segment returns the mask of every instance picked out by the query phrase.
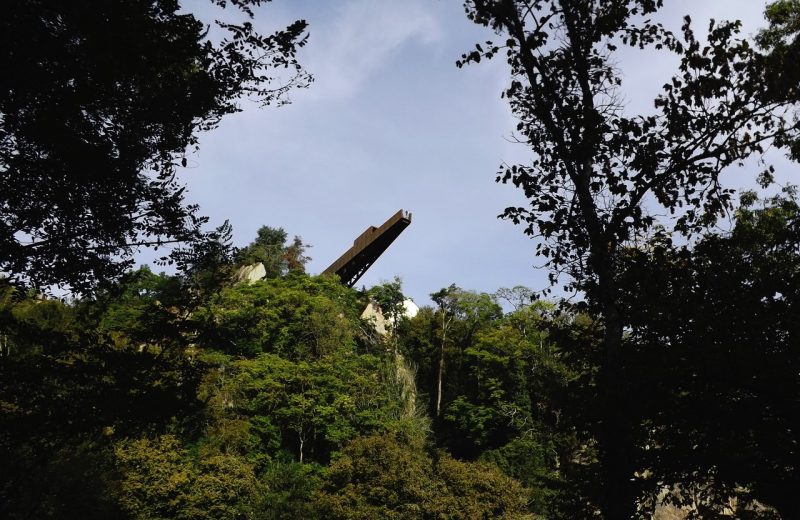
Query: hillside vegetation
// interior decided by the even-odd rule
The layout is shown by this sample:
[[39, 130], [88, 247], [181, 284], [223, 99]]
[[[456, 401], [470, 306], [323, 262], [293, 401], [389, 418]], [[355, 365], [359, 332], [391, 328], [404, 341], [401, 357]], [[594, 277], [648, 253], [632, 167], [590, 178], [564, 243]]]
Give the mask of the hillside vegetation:
[[[362, 292], [344, 287], [335, 277], [306, 275], [300, 264], [279, 260], [297, 248], [286, 244], [270, 253], [277, 268], [262, 281], [234, 283], [237, 255], [219, 255], [178, 276], [155, 274], [143, 266], [97, 296], [65, 302], [4, 287], [0, 310], [3, 325], [0, 400], [3, 516], [10, 518], [426, 518], [589, 518], [597, 512], [599, 404], [595, 389], [602, 328], [581, 303], [533, 301], [524, 286], [480, 294], [452, 285], [431, 295], [437, 307], [423, 307], [414, 318], [399, 318], [383, 336], [360, 313], [371, 299], [390, 307], [404, 301], [399, 279]], [[790, 506], [798, 475], [788, 463], [797, 455], [791, 431], [798, 411], [786, 390], [796, 387], [800, 245], [798, 204], [790, 197], [742, 207], [733, 233], [707, 235], [692, 248], [675, 246], [664, 235], [626, 253], [626, 301], [634, 320], [624, 339], [632, 357], [625, 369], [626, 411], [633, 428], [640, 515], [671, 504], [697, 515], [768, 516]], [[651, 298], [653, 286], [668, 287], [670, 293]]]

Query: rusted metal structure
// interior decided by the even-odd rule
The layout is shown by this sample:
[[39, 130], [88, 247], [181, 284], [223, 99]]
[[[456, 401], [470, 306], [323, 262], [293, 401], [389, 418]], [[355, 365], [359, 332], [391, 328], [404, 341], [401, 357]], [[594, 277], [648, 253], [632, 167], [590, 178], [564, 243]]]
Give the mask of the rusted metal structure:
[[321, 274], [337, 274], [345, 286], [352, 287], [360, 278], [411, 222], [411, 213], [400, 209], [383, 224], [379, 227], [371, 226], [364, 231], [361, 235], [354, 240], [353, 246], [327, 268]]

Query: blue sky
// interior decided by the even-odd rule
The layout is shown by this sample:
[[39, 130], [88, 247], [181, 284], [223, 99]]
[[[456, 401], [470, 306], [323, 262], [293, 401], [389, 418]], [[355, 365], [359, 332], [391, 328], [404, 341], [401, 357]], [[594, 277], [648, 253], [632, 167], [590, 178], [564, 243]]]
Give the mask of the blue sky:
[[[452, 283], [484, 292], [522, 284], [539, 290], [547, 286], [545, 269], [535, 269], [534, 243], [523, 235], [522, 229], [495, 217], [507, 206], [525, 203], [516, 189], [493, 182], [499, 163], [526, 161], [526, 147], [508, 142], [515, 123], [499, 94], [507, 81], [507, 70], [502, 58], [459, 70], [454, 64], [461, 54], [494, 35], [468, 21], [458, 0], [277, 0], [257, 10], [255, 22], [263, 33], [302, 17], [310, 23], [310, 41], [299, 57], [316, 81], [306, 90], [292, 92], [290, 106], [263, 109], [244, 101], [242, 113], [227, 117], [218, 129], [201, 136], [200, 152], [189, 157], [189, 167], [183, 175], [191, 199], [217, 224], [228, 218], [233, 223], [235, 244], [246, 245], [261, 225], [281, 227], [312, 245], [309, 272], [318, 273], [339, 256], [368, 225], [378, 225], [400, 208], [413, 212], [413, 223], [358, 283], [367, 287], [398, 275], [403, 279], [405, 292], [421, 304], [429, 303], [428, 294]], [[649, 110], [654, 95], [675, 69], [676, 60], [670, 55], [627, 51], [618, 57], [630, 110]], [[763, 1], [749, 0], [668, 1], [658, 18], [677, 31], [682, 15], [690, 14], [699, 30], [707, 26], [709, 17], [744, 20], [744, 34], [753, 34], [762, 24]], [[729, 174], [729, 182], [734, 188], [752, 183], [753, 167]], [[217, 14], [203, 6], [202, 16]]]

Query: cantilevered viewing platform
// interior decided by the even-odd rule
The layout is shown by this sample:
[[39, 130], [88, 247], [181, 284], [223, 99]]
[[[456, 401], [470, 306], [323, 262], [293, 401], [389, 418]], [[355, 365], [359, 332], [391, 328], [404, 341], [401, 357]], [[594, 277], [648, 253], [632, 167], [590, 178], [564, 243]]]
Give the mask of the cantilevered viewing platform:
[[353, 246], [327, 268], [321, 274], [337, 274], [345, 286], [352, 287], [360, 278], [411, 222], [411, 213], [400, 209], [383, 224], [379, 227], [371, 226], [364, 231], [361, 235], [354, 240]]

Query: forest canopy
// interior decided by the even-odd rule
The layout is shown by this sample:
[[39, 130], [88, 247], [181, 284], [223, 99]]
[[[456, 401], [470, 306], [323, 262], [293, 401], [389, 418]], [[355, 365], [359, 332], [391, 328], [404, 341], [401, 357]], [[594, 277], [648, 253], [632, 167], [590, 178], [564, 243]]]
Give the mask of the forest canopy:
[[[776, 186], [768, 148], [798, 159], [798, 76], [800, 1], [780, 0], [766, 6], [767, 25], [751, 40], [740, 35], [740, 22], [712, 21], [704, 38], [687, 16], [679, 30], [656, 23], [661, 0], [467, 0], [466, 18], [496, 34], [463, 54], [459, 67], [504, 58], [510, 75], [502, 95], [509, 103], [529, 162], [501, 165], [496, 181], [520, 188], [525, 201], [501, 214], [534, 238], [553, 285], [563, 283], [575, 296], [518, 285], [485, 293], [445, 279], [413, 313], [400, 276], [360, 290], [349, 288], [336, 276], [307, 273], [309, 244], [270, 222], [243, 248], [233, 248], [229, 223], [209, 232], [197, 206], [187, 205], [177, 175], [203, 132], [212, 130], [246, 98], [279, 105], [288, 91], [311, 82], [295, 56], [310, 34], [302, 19], [265, 37], [253, 28], [266, 0], [211, 0], [212, 8], [233, 11], [243, 22], [218, 22], [213, 32], [174, 0], [119, 0], [100, 2], [13, 1], [0, 21], [2, 68], [20, 73], [0, 75], [0, 467], [0, 517], [78, 519], [527, 519], [800, 518], [800, 456], [796, 432], [800, 417], [800, 199], [795, 186]], [[679, 65], [646, 114], [629, 113], [617, 56], [621, 50], [669, 53]], [[180, 243], [169, 258], [180, 269], [166, 274], [132, 262], [139, 247]], [[733, 191], [720, 180], [730, 168], [748, 160], [762, 164], [750, 190]], [[72, 291], [62, 300], [46, 293], [52, 284]]]

